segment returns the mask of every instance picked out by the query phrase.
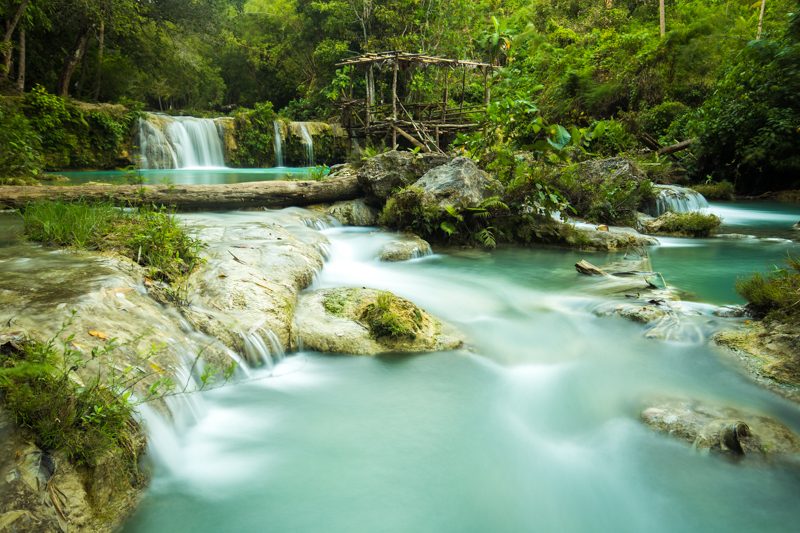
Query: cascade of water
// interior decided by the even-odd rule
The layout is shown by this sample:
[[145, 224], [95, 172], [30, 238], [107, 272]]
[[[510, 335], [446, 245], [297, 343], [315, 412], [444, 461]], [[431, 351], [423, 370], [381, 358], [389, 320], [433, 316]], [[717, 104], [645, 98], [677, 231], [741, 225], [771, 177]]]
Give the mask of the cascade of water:
[[651, 205], [648, 214], [657, 217], [669, 211], [679, 213], [697, 211], [708, 208], [709, 204], [701, 194], [693, 190], [687, 188], [671, 185], [656, 185], [655, 187], [657, 194], [654, 204]]
[[273, 139], [275, 158], [275, 167], [284, 167], [284, 161], [282, 149], [282, 130], [281, 125], [279, 121], [273, 121], [274, 130], [274, 134]]
[[142, 168], [164, 169], [169, 168], [221, 168], [225, 167], [223, 144], [214, 120], [191, 117], [173, 117], [155, 114], [147, 114], [140, 122], [140, 159]]
[[299, 123], [299, 127], [302, 138], [302, 141], [306, 149], [307, 166], [311, 167], [315, 165], [314, 149], [313, 142], [313, 138], [308, 129], [306, 123]]
[[264, 365], [271, 369], [279, 361], [284, 357], [285, 353], [282, 344], [275, 333], [268, 328], [257, 326], [245, 333], [239, 333], [242, 337], [244, 346], [245, 357], [250, 364], [255, 366]]
[[139, 118], [139, 143], [140, 153], [139, 164], [140, 168], [164, 169], [171, 168], [177, 168], [178, 164], [178, 160], [176, 154], [159, 126], [159, 122], [152, 122], [143, 118]]

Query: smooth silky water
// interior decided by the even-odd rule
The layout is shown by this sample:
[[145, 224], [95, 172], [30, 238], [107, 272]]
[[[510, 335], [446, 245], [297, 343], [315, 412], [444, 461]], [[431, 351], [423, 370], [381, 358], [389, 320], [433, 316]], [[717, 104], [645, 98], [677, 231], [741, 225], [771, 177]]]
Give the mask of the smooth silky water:
[[[138, 511], [125, 526], [126, 532], [221, 531], [431, 532], [454, 531], [788, 531], [800, 518], [795, 499], [800, 490], [800, 472], [786, 468], [734, 463], [696, 452], [683, 443], [652, 431], [637, 421], [641, 409], [662, 397], [694, 397], [772, 415], [800, 433], [800, 408], [743, 378], [704, 342], [673, 343], [644, 339], [642, 327], [619, 318], [597, 318], [590, 311], [608, 298], [596, 293], [593, 279], [576, 275], [573, 264], [582, 257], [600, 265], [620, 256], [545, 248], [449, 252], [399, 264], [380, 263], [374, 259], [391, 234], [364, 228], [329, 228], [330, 257], [314, 286], [366, 286], [388, 289], [410, 299], [461, 329], [468, 337], [469, 350], [404, 357], [350, 357], [301, 352], [287, 356], [272, 369], [255, 369], [239, 382], [193, 396], [193, 413], [177, 413], [180, 423], [171, 426], [147, 414], [153, 480]], [[800, 253], [797, 243], [764, 239], [770, 233], [790, 235], [786, 221], [800, 217], [797, 207], [773, 205], [762, 222], [753, 221], [752, 207], [726, 203], [731, 218], [749, 218], [736, 232], [754, 234], [774, 223], [759, 237], [744, 241], [724, 239], [666, 239], [663, 247], [650, 249], [654, 268], [698, 302], [741, 303], [730, 287], [737, 277], [755, 270], [766, 271], [788, 253]], [[0, 246], [12, 246], [20, 225], [12, 215], [0, 215]], [[736, 323], [704, 312], [697, 319], [711, 330]], [[235, 215], [188, 215], [187, 224], [196, 216], [275, 218], [270, 212]]]
[[[800, 431], [800, 408], [749, 382], [705, 343], [670, 343], [644, 339], [641, 326], [616, 318], [597, 318], [589, 311], [605, 298], [592, 293], [593, 280], [576, 275], [572, 264], [583, 256], [599, 265], [618, 256], [547, 249], [454, 252], [396, 264], [379, 263], [374, 257], [391, 235], [370, 229], [334, 228], [325, 231], [331, 242], [330, 258], [314, 286], [367, 286], [387, 289], [409, 298], [467, 333], [470, 350], [405, 357], [348, 357], [302, 352], [289, 356], [271, 370], [254, 371], [246, 381], [202, 394], [205, 414], [182, 429], [151, 428], [152, 486], [125, 531], [388, 531], [787, 531], [800, 517], [796, 502], [800, 481], [798, 471], [747, 464], [739, 465], [694, 451], [685, 444], [647, 429], [637, 419], [642, 408], [664, 396], [693, 397], [766, 413]], [[729, 288], [736, 278], [799, 249], [794, 243], [672, 240], [652, 252], [654, 267], [676, 286], [688, 285], [696, 301], [741, 302]], [[712, 330], [727, 324], [709, 313], [701, 317]], [[794, 216], [798, 209], [785, 207], [774, 216]], [[691, 285], [693, 269], [707, 278]], [[746, 216], [745, 209], [729, 204], [732, 213]], [[718, 274], [712, 278], [703, 273], [715, 267]]]

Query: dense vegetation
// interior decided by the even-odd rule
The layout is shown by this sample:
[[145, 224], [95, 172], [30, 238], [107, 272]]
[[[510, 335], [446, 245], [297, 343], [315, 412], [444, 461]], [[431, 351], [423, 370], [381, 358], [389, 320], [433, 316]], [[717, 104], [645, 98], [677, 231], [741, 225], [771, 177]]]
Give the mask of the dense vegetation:
[[750, 308], [758, 315], [766, 315], [770, 318], [788, 322], [796, 325], [800, 316], [800, 261], [796, 258], [788, 258], [786, 266], [782, 268], [776, 267], [774, 271], [766, 275], [758, 273], [749, 278], [739, 280], [736, 286], [737, 290], [749, 303]]
[[[111, 167], [121, 164], [133, 111], [141, 108], [206, 113], [245, 108], [234, 115], [246, 127], [240, 134], [240, 165], [266, 164], [264, 146], [272, 136], [268, 126], [274, 114], [300, 119], [337, 118], [337, 101], [348, 89], [351, 72], [335, 65], [343, 58], [363, 51], [397, 50], [482, 59], [503, 67], [491, 79], [493, 102], [482, 138], [461, 140], [469, 152], [500, 173], [514, 167], [507, 155], [522, 150], [551, 159], [550, 145], [579, 147], [589, 154], [608, 156], [695, 139], [692, 149], [672, 157], [697, 181], [729, 179], [741, 193], [795, 187], [800, 175], [800, 133], [797, 129], [800, 87], [799, 25], [797, 0], [768, 0], [763, 21], [759, 20], [760, 4], [738, 0], [667, 0], [665, 33], [661, 36], [657, 0], [287, 0], [153, 0], [148, 2], [93, 0], [1, 0], [0, 13], [6, 29], [1, 45], [0, 86], [7, 94], [27, 93], [22, 99], [4, 98], [0, 104], [0, 142], [10, 148], [0, 155], [2, 176], [26, 176], [41, 168]], [[441, 74], [432, 69], [407, 73], [401, 80], [403, 94], [416, 98], [440, 98]], [[463, 97], [477, 104], [484, 98], [480, 74], [468, 77]], [[127, 104], [126, 108], [92, 108], [58, 99], [53, 94], [89, 101]], [[386, 80], [378, 81], [378, 99], [386, 99]], [[355, 75], [356, 91], [363, 90], [363, 74]], [[674, 171], [658, 178], [675, 179]]]

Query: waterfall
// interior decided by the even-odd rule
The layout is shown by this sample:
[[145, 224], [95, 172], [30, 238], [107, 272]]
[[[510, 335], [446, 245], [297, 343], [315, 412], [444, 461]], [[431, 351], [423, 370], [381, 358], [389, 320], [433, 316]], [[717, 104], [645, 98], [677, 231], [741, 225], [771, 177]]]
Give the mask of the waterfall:
[[278, 361], [284, 357], [284, 349], [279, 339], [275, 333], [268, 328], [256, 326], [246, 333], [240, 333], [243, 342], [245, 357], [250, 364], [254, 366], [265, 365], [271, 369]]
[[181, 169], [202, 168], [221, 168], [225, 167], [223, 144], [214, 120], [191, 117], [174, 117], [158, 114], [148, 114], [139, 121], [140, 168], [157, 169], [177, 168]]
[[655, 185], [656, 197], [655, 202], [649, 206], [648, 214], [657, 217], [669, 211], [679, 213], [697, 211], [708, 208], [709, 204], [701, 194], [693, 190], [687, 188], [671, 185]]
[[307, 166], [311, 167], [315, 165], [314, 154], [313, 139], [305, 123], [298, 123], [302, 139], [303, 144], [306, 148], [306, 152]]
[[284, 167], [284, 163], [282, 147], [282, 131], [281, 124], [278, 120], [273, 122], [274, 130], [274, 135], [273, 139], [275, 158], [275, 167]]

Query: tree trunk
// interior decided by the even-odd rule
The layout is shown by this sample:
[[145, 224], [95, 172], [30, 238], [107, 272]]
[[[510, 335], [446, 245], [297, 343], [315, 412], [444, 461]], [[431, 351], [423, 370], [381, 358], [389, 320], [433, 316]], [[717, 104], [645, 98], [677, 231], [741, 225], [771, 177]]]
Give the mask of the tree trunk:
[[26, 32], [24, 27], [21, 27], [19, 33], [19, 51], [17, 83], [17, 89], [20, 93], [24, 93], [26, 72]]
[[659, 0], [659, 12], [660, 32], [660, 36], [663, 38], [666, 32], [665, 11], [665, 0]]
[[5, 31], [3, 38], [4, 51], [3, 58], [3, 62], [5, 66], [5, 70], [0, 74], [0, 78], [7, 79], [10, 73], [11, 58], [13, 51], [10, 45], [13, 34], [28, 5], [29, 0], [23, 0], [19, 5], [12, 18], [7, 21]]
[[102, 69], [104, 54], [105, 28], [105, 22], [101, 20], [100, 22], [98, 38], [98, 54], [97, 67], [95, 79], [94, 96], [94, 101], [99, 101], [101, 89], [101, 85]]
[[77, 39], [76, 44], [72, 52], [66, 59], [58, 84], [58, 95], [62, 97], [69, 97], [69, 90], [72, 77], [77, 67], [80, 63], [86, 50], [89, 34], [89, 27], [81, 32]]
[[354, 174], [321, 181], [276, 181], [211, 185], [155, 185], [149, 186], [127, 185], [27, 186], [0, 186], [0, 208], [22, 208], [29, 202], [39, 200], [77, 201], [82, 199], [92, 201], [110, 201], [120, 206], [163, 205], [184, 211], [199, 210], [233, 210], [245, 208], [282, 208], [292, 206], [300, 206], [354, 199], [364, 195]]
[[609, 9], [613, 7], [613, 0], [605, 0], [605, 6], [608, 10]]
[[760, 11], [758, 22], [756, 40], [760, 40], [762, 35], [763, 22], [765, 11], [766, 0], [761, 0]]

